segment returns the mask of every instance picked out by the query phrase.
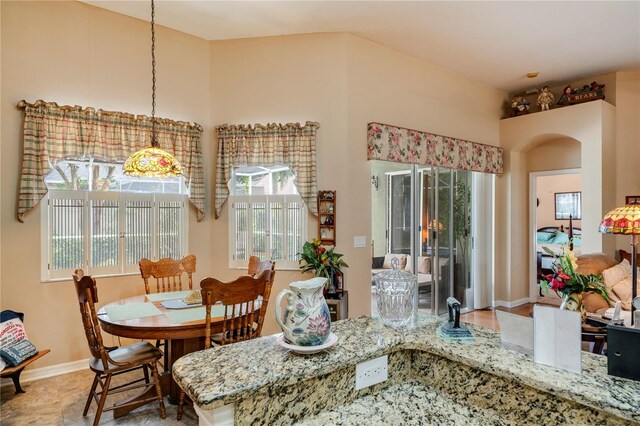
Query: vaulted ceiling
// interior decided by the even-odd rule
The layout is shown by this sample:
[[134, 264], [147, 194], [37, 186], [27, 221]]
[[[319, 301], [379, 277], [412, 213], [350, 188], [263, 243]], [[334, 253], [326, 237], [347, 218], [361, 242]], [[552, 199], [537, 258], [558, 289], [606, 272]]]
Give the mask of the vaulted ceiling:
[[[348, 32], [452, 70], [493, 87], [511, 92], [518, 91], [548, 83], [552, 85], [615, 71], [640, 69], [640, 1], [570, 1], [566, 2], [550, 1], [468, 2], [435, 1], [156, 1], [156, 23], [209, 40], [216, 40], [323, 32]], [[84, 1], [89, 4], [144, 20], [150, 20], [150, 1]], [[535, 80], [526, 79], [526, 73], [537, 70], [541, 75]]]

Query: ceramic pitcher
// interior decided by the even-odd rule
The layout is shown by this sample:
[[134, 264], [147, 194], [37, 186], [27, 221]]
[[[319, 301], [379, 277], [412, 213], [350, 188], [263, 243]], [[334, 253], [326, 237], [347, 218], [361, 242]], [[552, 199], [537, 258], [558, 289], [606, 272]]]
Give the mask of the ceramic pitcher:
[[[287, 289], [282, 290], [277, 297], [275, 307], [276, 320], [283, 332], [287, 341], [291, 344], [302, 346], [317, 346], [323, 344], [327, 339], [331, 330], [331, 322], [329, 310], [323, 294], [323, 289], [327, 279], [323, 277], [317, 277], [304, 281], [292, 282], [290, 286], [291, 290]], [[287, 303], [283, 310], [280, 304], [284, 298]]]

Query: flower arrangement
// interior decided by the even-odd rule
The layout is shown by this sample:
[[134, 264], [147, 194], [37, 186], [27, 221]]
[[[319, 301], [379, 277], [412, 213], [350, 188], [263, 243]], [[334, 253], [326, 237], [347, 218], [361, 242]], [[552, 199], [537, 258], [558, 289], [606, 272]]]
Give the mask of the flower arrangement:
[[565, 245], [563, 248], [563, 255], [557, 255], [547, 247], [543, 247], [544, 251], [557, 259], [552, 266], [553, 273], [546, 276], [540, 282], [541, 287], [547, 292], [551, 289], [562, 296], [565, 304], [571, 301], [580, 307], [583, 292], [594, 292], [599, 294], [607, 301], [606, 286], [603, 284], [601, 275], [592, 274], [584, 275], [577, 272], [577, 262], [574, 253]]
[[316, 239], [304, 243], [302, 253], [298, 253], [299, 259], [299, 267], [302, 272], [314, 271], [315, 276], [325, 277], [332, 280], [336, 272], [340, 272], [342, 268], [348, 267], [347, 263], [342, 258], [343, 254], [334, 252], [334, 247], [327, 249], [321, 246], [321, 240]]

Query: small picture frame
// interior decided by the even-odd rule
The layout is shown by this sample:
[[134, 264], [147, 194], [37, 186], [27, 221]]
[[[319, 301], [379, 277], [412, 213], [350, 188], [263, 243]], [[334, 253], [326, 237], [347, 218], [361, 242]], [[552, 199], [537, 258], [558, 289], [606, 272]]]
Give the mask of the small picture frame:
[[640, 204], [640, 195], [634, 195], [630, 196], [625, 196], [625, 205], [632, 204]]
[[581, 192], [559, 192], [554, 194], [555, 198], [555, 220], [569, 220], [570, 218], [574, 220], [581, 220]]

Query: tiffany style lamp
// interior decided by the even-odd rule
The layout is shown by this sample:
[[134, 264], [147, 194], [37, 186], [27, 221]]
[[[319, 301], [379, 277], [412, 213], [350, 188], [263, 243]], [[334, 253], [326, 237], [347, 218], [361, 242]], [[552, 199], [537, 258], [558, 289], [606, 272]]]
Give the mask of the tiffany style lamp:
[[605, 215], [600, 225], [599, 229], [600, 233], [632, 235], [632, 254], [631, 258], [632, 262], [631, 297], [631, 325], [634, 325], [634, 313], [640, 300], [637, 293], [637, 259], [638, 237], [640, 234], [640, 203], [635, 202], [616, 208]]

